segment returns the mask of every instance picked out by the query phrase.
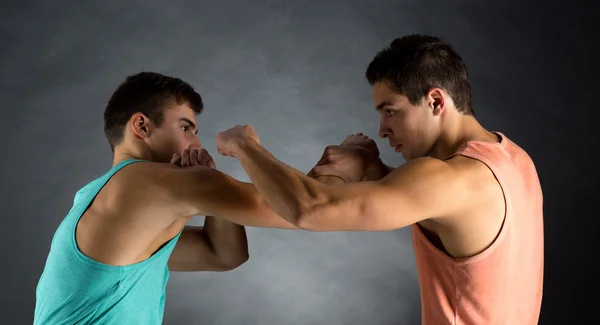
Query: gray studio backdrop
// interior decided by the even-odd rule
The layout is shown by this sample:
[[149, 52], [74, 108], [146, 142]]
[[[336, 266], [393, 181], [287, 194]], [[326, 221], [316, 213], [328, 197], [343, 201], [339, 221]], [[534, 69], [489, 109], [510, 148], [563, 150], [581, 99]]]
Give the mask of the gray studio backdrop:
[[[592, 80], [592, 32], [582, 24], [592, 18], [593, 11], [582, 2], [578, 8], [545, 2], [541, 6], [510, 1], [274, 1], [129, 1], [110, 3], [103, 1], [6, 1], [1, 4], [0, 98], [3, 147], [2, 167], [1, 304], [1, 324], [31, 324], [36, 287], [54, 231], [71, 206], [75, 191], [111, 167], [111, 153], [102, 132], [102, 113], [109, 96], [126, 76], [146, 69], [187, 79], [203, 96], [206, 110], [199, 118], [199, 138], [214, 156], [218, 168], [241, 180], [249, 180], [236, 160], [215, 153], [215, 135], [234, 124], [253, 123], [264, 144], [276, 157], [305, 172], [319, 159], [325, 145], [340, 143], [348, 133], [362, 132], [377, 138], [378, 117], [373, 108], [371, 90], [364, 77], [365, 68], [376, 52], [396, 37], [415, 32], [438, 34], [452, 42], [467, 62], [472, 78], [475, 112], [486, 127], [503, 132], [529, 151], [537, 164], [546, 196], [546, 287], [541, 324], [568, 323], [573, 320], [572, 308], [592, 305], [563, 295], [561, 290], [578, 290], [590, 271], [563, 271], [564, 242], [578, 241], [589, 248], [597, 221], [591, 220], [578, 229], [565, 221], [580, 207], [590, 188], [582, 178], [593, 163], [572, 157], [579, 149], [593, 143], [589, 137], [573, 141], [593, 118], [583, 104], [598, 102], [593, 91], [586, 95], [585, 80]], [[279, 324], [420, 324], [418, 279], [408, 229], [377, 233], [320, 233], [249, 228], [250, 261], [228, 273], [172, 273], [168, 289], [164, 324], [274, 325]], [[381, 139], [377, 140], [386, 163], [397, 165], [404, 162]], [[584, 266], [576, 251], [568, 265], [572, 270]], [[202, 216], [192, 222], [201, 225]], [[566, 285], [562, 279], [572, 277]]]

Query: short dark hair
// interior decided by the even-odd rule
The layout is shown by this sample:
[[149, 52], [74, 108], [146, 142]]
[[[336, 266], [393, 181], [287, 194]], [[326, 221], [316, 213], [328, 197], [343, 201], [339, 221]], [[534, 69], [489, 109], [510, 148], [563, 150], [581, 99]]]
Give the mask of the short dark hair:
[[160, 126], [163, 120], [165, 109], [170, 105], [187, 103], [197, 116], [203, 109], [202, 97], [196, 92], [192, 86], [180, 79], [153, 72], [141, 72], [134, 75], [128, 76], [125, 81], [121, 83], [110, 99], [104, 112], [104, 131], [112, 151], [124, 138], [124, 127], [133, 115], [139, 112], [145, 114], [155, 125]]
[[432, 88], [437, 87], [444, 89], [452, 98], [458, 111], [468, 115], [474, 115], [472, 106], [471, 89], [466, 64], [452, 46], [438, 37], [418, 34], [414, 34], [394, 39], [389, 46], [378, 52], [366, 70], [366, 78], [371, 85], [381, 81], [389, 83], [396, 90], [407, 97], [412, 105], [417, 105]]

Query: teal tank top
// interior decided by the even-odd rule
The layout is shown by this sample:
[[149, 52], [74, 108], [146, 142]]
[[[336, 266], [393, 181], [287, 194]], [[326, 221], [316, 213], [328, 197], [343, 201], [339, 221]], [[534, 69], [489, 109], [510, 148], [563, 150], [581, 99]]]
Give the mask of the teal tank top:
[[92, 201], [112, 176], [123, 167], [141, 160], [129, 159], [116, 165], [103, 175], [86, 185], [76, 193], [73, 206], [55, 232], [45, 266], [37, 285], [34, 318], [34, 325], [113, 324], [124, 325], [135, 324], [153, 325], [162, 323], [169, 272], [167, 263], [181, 232], [149, 258], [141, 262], [125, 266], [112, 266], [98, 262], [86, 256], [78, 249], [75, 239], [75, 231], [77, 223]]

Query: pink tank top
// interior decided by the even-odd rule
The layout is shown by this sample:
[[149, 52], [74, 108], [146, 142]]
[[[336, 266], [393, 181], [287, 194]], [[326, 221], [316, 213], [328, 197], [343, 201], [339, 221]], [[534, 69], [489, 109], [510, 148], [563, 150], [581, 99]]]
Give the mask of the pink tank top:
[[500, 133], [495, 133], [502, 138], [500, 143], [470, 141], [461, 147], [451, 156], [462, 155], [476, 159], [486, 164], [495, 175], [504, 192], [506, 207], [505, 219], [499, 235], [490, 247], [473, 257], [458, 259], [452, 258], [435, 247], [425, 236], [417, 224], [412, 225], [411, 229], [420, 285], [422, 316], [422, 325], [485, 325], [489, 324], [508, 325], [533, 325], [538, 323], [543, 287], [544, 244], [543, 229], [542, 191], [534, 163], [524, 150]]

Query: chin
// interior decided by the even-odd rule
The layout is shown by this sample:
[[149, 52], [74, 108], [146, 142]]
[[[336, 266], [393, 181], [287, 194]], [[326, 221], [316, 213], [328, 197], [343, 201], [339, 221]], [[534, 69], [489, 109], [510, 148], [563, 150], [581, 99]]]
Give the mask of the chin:
[[415, 155], [408, 152], [404, 152], [403, 150], [402, 155], [403, 157], [407, 162], [412, 160], [420, 158], [425, 157], [424, 155]]
[[403, 157], [407, 163], [408, 162], [412, 160], [416, 158], [412, 157], [408, 156], [408, 157], [403, 155]]
[[408, 161], [412, 159], [412, 157], [407, 153], [403, 151], [401, 153], [403, 157], [406, 160], [404, 161]]

